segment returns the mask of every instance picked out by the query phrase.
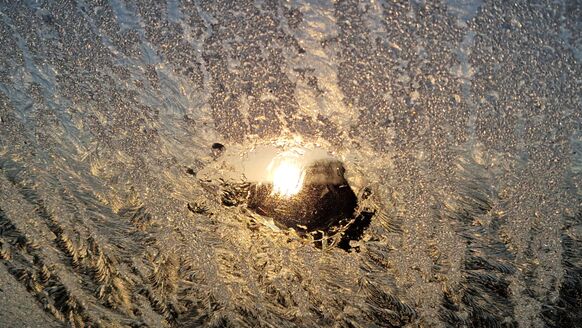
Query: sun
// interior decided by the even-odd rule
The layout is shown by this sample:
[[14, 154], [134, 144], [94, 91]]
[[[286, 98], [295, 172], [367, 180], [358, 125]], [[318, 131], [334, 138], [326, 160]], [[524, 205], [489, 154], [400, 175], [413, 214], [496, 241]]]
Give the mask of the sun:
[[273, 187], [271, 194], [274, 195], [279, 195], [285, 197], [291, 197], [299, 192], [303, 185], [305, 173], [299, 162], [294, 158], [287, 158], [277, 158], [273, 160], [269, 166], [269, 170], [271, 172]]

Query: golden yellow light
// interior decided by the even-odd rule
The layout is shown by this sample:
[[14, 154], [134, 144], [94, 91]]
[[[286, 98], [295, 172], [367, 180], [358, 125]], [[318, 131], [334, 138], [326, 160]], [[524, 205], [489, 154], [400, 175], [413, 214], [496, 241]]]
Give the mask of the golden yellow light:
[[269, 165], [269, 169], [272, 173], [272, 182], [273, 184], [272, 195], [279, 195], [285, 197], [290, 197], [298, 193], [301, 189], [303, 185], [305, 174], [299, 162], [291, 158], [283, 158], [279, 160], [275, 160]]

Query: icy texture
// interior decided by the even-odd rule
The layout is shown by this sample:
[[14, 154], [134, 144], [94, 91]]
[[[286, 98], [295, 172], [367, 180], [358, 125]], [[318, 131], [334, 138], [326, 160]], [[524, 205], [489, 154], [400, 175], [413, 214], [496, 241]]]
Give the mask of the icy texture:
[[[582, 9], [580, 1], [329, 1], [152, 1], [107, 0], [50, 1], [23, 0], [0, 3], [0, 266], [25, 288], [0, 288], [3, 306], [16, 306], [18, 298], [40, 307], [29, 315], [77, 326], [343, 327], [546, 326], [573, 327], [581, 322], [582, 127], [581, 58]], [[364, 205], [377, 212], [362, 240], [353, 242], [351, 252], [335, 247], [318, 249], [309, 241], [259, 223], [242, 203], [223, 205], [224, 182], [240, 179], [243, 155], [256, 146], [293, 144], [318, 146], [345, 163], [347, 178], [358, 194], [367, 188], [373, 192]], [[19, 307], [0, 317], [0, 326], [16, 327]], [[211, 145], [218, 141], [227, 147], [222, 154], [213, 153]]]

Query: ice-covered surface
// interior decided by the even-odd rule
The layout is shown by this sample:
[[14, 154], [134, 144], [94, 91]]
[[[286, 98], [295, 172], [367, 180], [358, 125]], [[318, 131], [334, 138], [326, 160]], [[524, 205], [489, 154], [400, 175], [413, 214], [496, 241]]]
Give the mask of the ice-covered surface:
[[[548, 1], [379, 1], [149, 1], [107, 0], [49, 1], [23, 0], [0, 3], [0, 274], [12, 274], [0, 280], [1, 326], [14, 327], [50, 319], [78, 326], [344, 327], [547, 326], [573, 327], [581, 322], [582, 122], [582, 4], [576, 0]], [[244, 206], [226, 208], [221, 204], [219, 175], [227, 172], [217, 167], [210, 145], [219, 141], [227, 147], [224, 156], [240, 155], [257, 144], [275, 144], [283, 139], [318, 145], [344, 161], [350, 181], [373, 190], [371, 202], [377, 212], [355, 253], [336, 248], [319, 249], [297, 237], [254, 223]], [[218, 172], [204, 180], [195, 174], [212, 168]], [[25, 313], [23, 306], [38, 306]]]

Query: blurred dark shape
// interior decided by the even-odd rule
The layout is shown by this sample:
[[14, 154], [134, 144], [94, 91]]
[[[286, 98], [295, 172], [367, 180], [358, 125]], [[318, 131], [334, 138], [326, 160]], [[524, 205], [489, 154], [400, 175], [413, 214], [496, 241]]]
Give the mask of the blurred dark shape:
[[369, 226], [373, 217], [375, 213], [368, 211], [360, 212], [343, 233], [342, 237], [337, 246], [342, 249], [347, 251], [351, 249], [357, 252], [361, 251], [360, 250], [359, 246], [353, 247], [350, 245], [350, 241], [356, 241], [362, 238], [364, 233]]
[[54, 21], [53, 16], [47, 13], [46, 13], [41, 16], [44, 23], [51, 25], [55, 22]]
[[208, 208], [205, 206], [201, 204], [195, 202], [191, 204], [187, 202], [187, 206], [188, 210], [195, 214], [205, 214], [209, 213]]
[[219, 143], [213, 143], [211, 147], [212, 151], [214, 157], [218, 157], [219, 156], [224, 152], [225, 148], [225, 147], [223, 144]]

